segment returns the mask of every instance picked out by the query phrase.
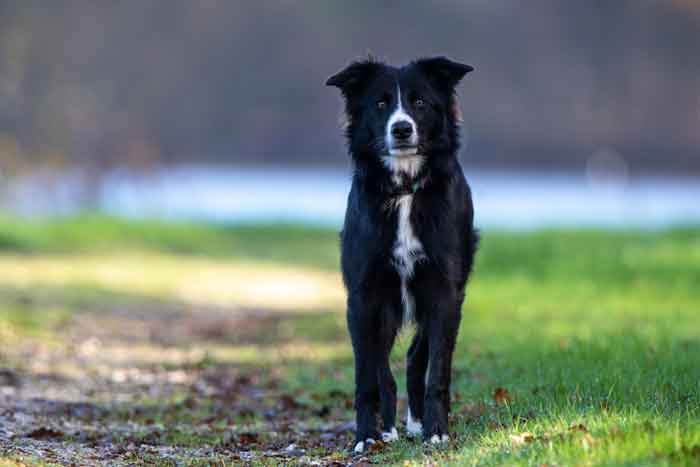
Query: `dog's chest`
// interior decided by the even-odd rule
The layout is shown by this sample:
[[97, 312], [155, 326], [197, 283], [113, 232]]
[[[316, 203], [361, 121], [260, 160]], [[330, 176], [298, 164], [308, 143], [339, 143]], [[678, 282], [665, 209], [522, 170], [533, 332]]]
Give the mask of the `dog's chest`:
[[396, 237], [393, 247], [392, 256], [393, 264], [402, 279], [410, 278], [414, 271], [415, 264], [425, 258], [425, 253], [421, 242], [415, 233], [414, 228], [411, 222], [411, 211], [413, 207], [413, 195], [404, 195], [395, 200], [395, 207], [397, 210], [397, 216]]

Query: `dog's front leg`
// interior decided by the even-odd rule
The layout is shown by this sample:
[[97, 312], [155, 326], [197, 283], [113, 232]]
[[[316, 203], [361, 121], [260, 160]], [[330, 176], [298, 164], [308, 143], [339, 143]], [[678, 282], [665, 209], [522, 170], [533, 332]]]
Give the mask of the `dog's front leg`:
[[390, 355], [400, 323], [397, 318], [397, 314], [393, 307], [386, 307], [380, 317], [381, 327], [379, 334], [379, 341], [380, 353], [378, 356], [378, 380], [380, 395], [380, 411], [383, 423], [383, 430], [381, 434], [383, 442], [391, 442], [398, 439], [398, 432], [396, 428], [397, 390], [397, 386], [390, 365]]
[[407, 353], [407, 368], [406, 372], [408, 401], [408, 408], [406, 422], [406, 428], [409, 436], [417, 436], [422, 435], [422, 422], [424, 410], [426, 375], [429, 355], [428, 352], [428, 341], [427, 334], [420, 324]]
[[424, 404], [423, 427], [423, 435], [425, 440], [434, 443], [445, 442], [449, 439], [448, 418], [450, 406], [450, 391], [452, 359], [461, 318], [460, 304], [453, 292], [443, 290], [433, 295], [433, 305], [427, 314], [426, 318], [429, 346], [429, 358], [428, 377]]
[[355, 386], [356, 434], [355, 452], [362, 452], [379, 438], [376, 415], [380, 399], [378, 380], [378, 366], [379, 352], [378, 341], [379, 336], [378, 315], [365, 298], [358, 294], [348, 298], [348, 327], [350, 331], [353, 348], [355, 364]]

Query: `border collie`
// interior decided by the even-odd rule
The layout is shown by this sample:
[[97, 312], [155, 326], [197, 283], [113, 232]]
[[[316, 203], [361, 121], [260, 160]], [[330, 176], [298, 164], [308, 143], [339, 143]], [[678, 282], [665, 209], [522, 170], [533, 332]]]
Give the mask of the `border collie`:
[[[341, 238], [343, 280], [347, 291], [347, 319], [354, 352], [355, 368], [356, 452], [362, 452], [380, 436], [386, 442], [396, 440], [396, 384], [390, 368], [389, 357], [398, 329], [408, 320], [415, 321], [417, 329], [407, 355], [408, 410], [406, 428], [410, 436], [422, 435], [424, 440], [436, 443], [447, 442], [452, 357], [459, 327], [466, 282], [471, 271], [479, 237], [473, 225], [473, 207], [469, 188], [458, 160], [460, 114], [455, 89], [460, 80], [474, 68], [442, 57], [419, 59], [399, 69], [371, 59], [353, 63], [328, 79], [326, 84], [340, 89], [344, 98], [347, 121], [346, 134], [354, 171]], [[377, 409], [381, 415], [382, 433], [377, 428]]]

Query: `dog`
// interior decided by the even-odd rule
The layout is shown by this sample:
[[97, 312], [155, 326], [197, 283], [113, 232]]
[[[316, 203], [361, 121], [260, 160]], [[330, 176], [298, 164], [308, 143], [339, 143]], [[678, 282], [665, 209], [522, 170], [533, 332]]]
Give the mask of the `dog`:
[[[356, 453], [362, 452], [379, 438], [388, 443], [399, 438], [396, 423], [396, 383], [390, 368], [389, 355], [402, 322], [415, 321], [416, 332], [407, 354], [407, 375], [408, 409], [406, 427], [409, 436], [420, 436], [433, 444], [449, 441], [448, 422], [452, 358], [456, 342], [467, 280], [471, 272], [478, 243], [471, 192], [458, 160], [460, 115], [455, 86], [474, 68], [443, 57], [418, 59], [400, 68], [372, 59], [354, 62], [327, 80], [326, 84], [340, 89], [345, 103], [347, 145], [354, 169], [341, 238], [341, 268], [347, 295], [347, 320], [353, 348], [355, 367]], [[381, 414], [382, 432], [378, 430], [377, 410]]]

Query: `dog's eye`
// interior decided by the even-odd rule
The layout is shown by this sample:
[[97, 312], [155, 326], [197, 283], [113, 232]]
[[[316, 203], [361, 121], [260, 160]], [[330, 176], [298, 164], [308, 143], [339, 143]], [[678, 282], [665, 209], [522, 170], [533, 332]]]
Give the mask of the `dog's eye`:
[[414, 100], [414, 106], [418, 108], [420, 108], [424, 107], [425, 104], [423, 100], [419, 98], [418, 98]]
[[379, 100], [376, 104], [378, 109], [382, 110], [386, 108], [387, 104], [388, 103], [384, 100]]

